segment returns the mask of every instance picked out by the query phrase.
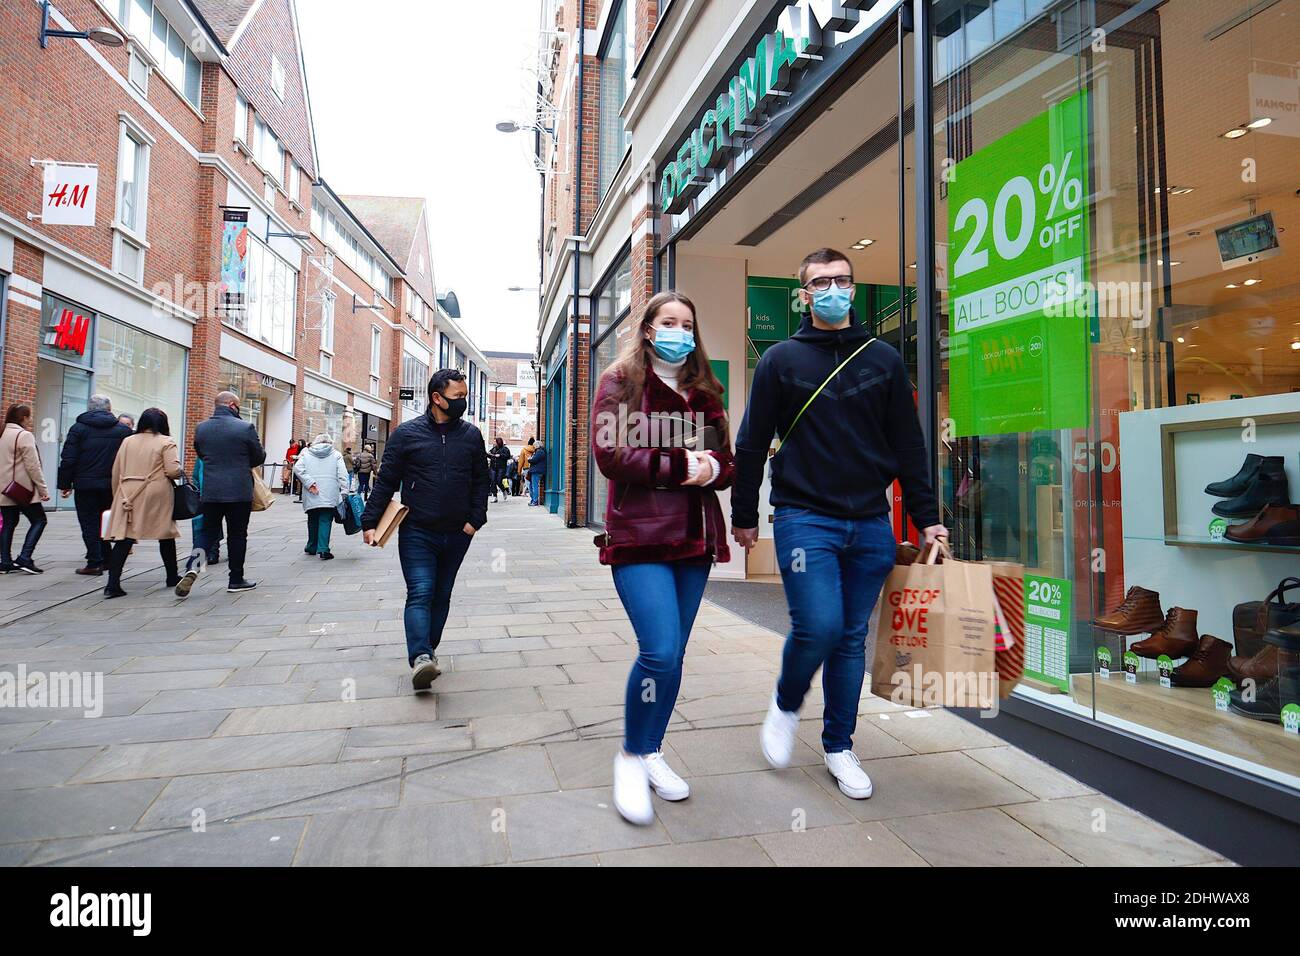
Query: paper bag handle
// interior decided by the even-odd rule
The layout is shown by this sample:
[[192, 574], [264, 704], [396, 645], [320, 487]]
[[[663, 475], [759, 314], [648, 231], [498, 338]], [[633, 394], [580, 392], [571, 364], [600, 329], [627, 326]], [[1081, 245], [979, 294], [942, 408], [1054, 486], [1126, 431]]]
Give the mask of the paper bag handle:
[[928, 565], [934, 565], [937, 560], [937, 556], [941, 550], [945, 557], [949, 559], [953, 559], [952, 553], [948, 547], [945, 538], [940, 537], [934, 539], [929, 548], [925, 558], [924, 563]]

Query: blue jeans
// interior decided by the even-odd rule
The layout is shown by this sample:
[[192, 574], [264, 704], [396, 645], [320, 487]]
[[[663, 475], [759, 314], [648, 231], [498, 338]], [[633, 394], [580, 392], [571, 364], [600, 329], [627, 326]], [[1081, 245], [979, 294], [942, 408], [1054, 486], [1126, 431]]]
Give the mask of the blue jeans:
[[834, 518], [798, 508], [778, 507], [775, 512], [774, 543], [792, 623], [784, 648], [781, 673], [777, 686], [777, 704], [782, 711], [799, 711], [817, 668], [823, 667], [824, 719], [822, 743], [827, 754], [851, 749], [865, 671], [865, 640], [871, 615], [884, 582], [895, 562], [895, 542], [888, 516], [859, 519]]
[[404, 618], [409, 664], [422, 654], [432, 655], [440, 642], [448, 614], [451, 596], [457, 574], [472, 538], [463, 531], [444, 532], [403, 524], [398, 531], [398, 554], [407, 589]]
[[532, 504], [540, 504], [539, 494], [540, 492], [540, 487], [545, 476], [536, 474], [530, 472], [528, 478], [530, 493], [530, 500]]
[[625, 748], [628, 753], [641, 755], [653, 753], [659, 750], [677, 698], [687, 642], [708, 578], [711, 564], [701, 561], [678, 561], [674, 562], [618, 565], [612, 568], [613, 581], [636, 634], [639, 652], [628, 677], [625, 699]]

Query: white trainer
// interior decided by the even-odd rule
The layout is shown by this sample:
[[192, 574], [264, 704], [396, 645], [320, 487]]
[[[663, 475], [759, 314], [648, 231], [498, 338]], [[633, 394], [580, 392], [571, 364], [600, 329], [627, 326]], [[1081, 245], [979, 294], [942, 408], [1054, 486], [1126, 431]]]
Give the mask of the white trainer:
[[837, 781], [840, 790], [847, 796], [854, 799], [866, 799], [872, 796], [873, 789], [871, 780], [867, 773], [861, 769], [860, 762], [856, 755], [850, 750], [825, 754], [825, 760], [828, 771]]
[[687, 799], [690, 794], [689, 786], [667, 763], [661, 751], [642, 756], [641, 760], [647, 772], [650, 786], [658, 796], [667, 801], [678, 801]]
[[641, 757], [625, 754], [621, 749], [614, 758], [614, 771], [613, 796], [615, 807], [623, 818], [634, 825], [645, 826], [653, 822], [654, 816], [648, 772]]
[[778, 705], [774, 694], [761, 729], [760, 738], [761, 747], [766, 760], [773, 767], [779, 769], [787, 767], [790, 762], [794, 748], [799, 720], [798, 713], [782, 711]]

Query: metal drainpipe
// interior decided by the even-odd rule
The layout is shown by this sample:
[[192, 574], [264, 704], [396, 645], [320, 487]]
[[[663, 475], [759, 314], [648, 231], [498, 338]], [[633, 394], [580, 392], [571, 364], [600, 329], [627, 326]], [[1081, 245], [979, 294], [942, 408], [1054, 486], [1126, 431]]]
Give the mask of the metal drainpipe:
[[580, 0], [578, 22], [578, 69], [577, 73], [575, 178], [574, 245], [572, 260], [573, 275], [571, 340], [570, 347], [573, 369], [569, 384], [569, 478], [567, 492], [567, 528], [577, 527], [577, 424], [578, 420], [576, 404], [579, 362], [578, 339], [580, 315], [579, 300], [580, 296], [581, 248], [582, 221], [581, 217], [585, 92], [585, 20], [586, 0]]

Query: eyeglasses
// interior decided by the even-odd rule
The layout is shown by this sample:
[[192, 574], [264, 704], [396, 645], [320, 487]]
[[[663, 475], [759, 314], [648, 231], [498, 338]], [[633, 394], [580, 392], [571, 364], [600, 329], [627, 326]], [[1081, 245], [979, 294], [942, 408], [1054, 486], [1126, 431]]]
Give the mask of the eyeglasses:
[[840, 275], [832, 277], [817, 277], [805, 283], [805, 287], [817, 292], [828, 291], [833, 283], [838, 289], [848, 289], [853, 287], [854, 280], [852, 275]]

